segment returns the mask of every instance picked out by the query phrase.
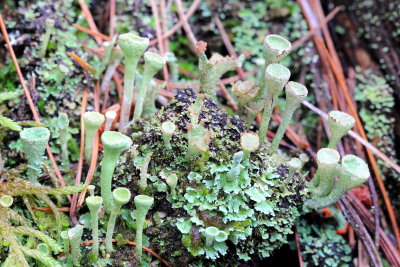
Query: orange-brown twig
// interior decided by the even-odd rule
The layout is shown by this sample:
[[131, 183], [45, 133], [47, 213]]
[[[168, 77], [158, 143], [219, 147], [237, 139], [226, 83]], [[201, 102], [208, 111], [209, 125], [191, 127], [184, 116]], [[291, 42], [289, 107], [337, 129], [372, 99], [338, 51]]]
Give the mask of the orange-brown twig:
[[[79, 0], [79, 3], [82, 10], [82, 12], [88, 23], [91, 30], [98, 33], [99, 32], [93, 18], [91, 13], [85, 1], [83, 0]], [[95, 39], [98, 45], [102, 44], [102, 40], [100, 37], [96, 36], [94, 36]]]
[[96, 74], [96, 70], [88, 63], [80, 57], [72, 52], [68, 52], [67, 54], [77, 62], [81, 67], [90, 72], [93, 74]]

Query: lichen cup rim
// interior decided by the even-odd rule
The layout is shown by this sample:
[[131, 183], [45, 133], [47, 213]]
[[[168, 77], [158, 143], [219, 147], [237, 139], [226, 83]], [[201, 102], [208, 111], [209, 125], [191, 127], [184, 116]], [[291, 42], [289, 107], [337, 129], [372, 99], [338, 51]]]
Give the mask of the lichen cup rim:
[[289, 81], [285, 86], [285, 88], [286, 92], [299, 97], [303, 98], [307, 96], [308, 95], [308, 91], [306, 87], [302, 84], [297, 82], [291, 81]]
[[276, 80], [281, 82], [289, 80], [291, 73], [289, 69], [281, 64], [277, 63], [269, 64], [265, 72], [267, 78], [269, 79]]
[[103, 201], [103, 198], [99, 196], [90, 196], [86, 198], [86, 201], [88, 205], [98, 206], [102, 205]]
[[259, 148], [260, 144], [259, 135], [253, 132], [246, 132], [241, 135], [240, 140], [241, 147], [247, 151], [248, 151], [252, 152], [257, 150]]
[[166, 121], [164, 121], [161, 126], [162, 132], [166, 134], [173, 134], [176, 129], [176, 126], [172, 121], [168, 120]]
[[292, 167], [296, 169], [300, 168], [302, 163], [300, 159], [298, 158], [293, 158], [288, 161], [288, 166]]
[[131, 194], [130, 190], [124, 187], [120, 187], [115, 189], [114, 188], [113, 193], [112, 191], [114, 201], [122, 205], [128, 203], [131, 198]]
[[350, 129], [354, 126], [355, 122], [355, 121], [354, 117], [349, 114], [348, 113], [336, 110], [332, 110], [334, 111], [330, 111], [328, 114], [330, 121], [336, 124], [339, 124], [346, 127]]
[[127, 136], [118, 132], [112, 131], [105, 131], [101, 136], [101, 141], [104, 147], [105, 146], [114, 149], [125, 149], [129, 148], [132, 144], [132, 140]]
[[154, 198], [146, 195], [136, 195], [134, 199], [135, 205], [141, 205], [142, 207], [146, 207], [148, 209], [152, 206], [154, 202]]
[[145, 64], [148, 64], [152, 67], [156, 69], [161, 69], [166, 63], [166, 62], [165, 58], [158, 54], [153, 52], [148, 51], [144, 53], [144, 58]]
[[337, 150], [329, 148], [321, 148], [317, 153], [317, 161], [320, 163], [328, 165], [334, 165], [339, 163], [340, 159], [340, 155]]
[[93, 126], [98, 127], [102, 125], [104, 123], [105, 119], [104, 115], [98, 112], [92, 111], [87, 111], [89, 112], [85, 112], [83, 116], [84, 117], [84, 121], [86, 126]]
[[275, 34], [270, 34], [266, 36], [263, 43], [264, 43], [264, 47], [265, 46], [272, 50], [277, 52], [278, 56], [280, 54], [291, 52], [290, 51], [292, 47], [291, 42], [289, 41], [285, 38], [279, 35]]
[[351, 174], [350, 179], [363, 179], [367, 180], [370, 175], [370, 172], [368, 166], [365, 162], [365, 161], [358, 157], [354, 155], [347, 155], [342, 158], [342, 166], [347, 173]]
[[50, 132], [47, 128], [43, 127], [30, 127], [32, 128], [27, 128], [21, 131], [20, 134], [21, 139], [31, 141], [47, 141], [50, 137]]

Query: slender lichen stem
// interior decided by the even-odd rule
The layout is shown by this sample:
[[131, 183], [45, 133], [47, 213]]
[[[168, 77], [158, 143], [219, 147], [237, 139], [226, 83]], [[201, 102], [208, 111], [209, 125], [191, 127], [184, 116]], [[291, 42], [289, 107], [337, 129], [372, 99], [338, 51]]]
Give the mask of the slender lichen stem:
[[80, 248], [81, 238], [83, 234], [83, 226], [81, 225], [76, 225], [75, 227], [68, 230], [68, 237], [70, 242], [71, 252], [70, 257], [71, 255], [72, 261], [74, 266], [80, 266], [81, 256], [81, 252]]
[[318, 151], [317, 155], [317, 159], [318, 169], [315, 176], [319, 177], [319, 183], [318, 187], [314, 190], [314, 194], [321, 197], [327, 195], [331, 192], [334, 182], [336, 175], [336, 169], [339, 163], [340, 159], [340, 155], [336, 150], [328, 148], [323, 148]]
[[119, 131], [123, 133], [126, 132], [126, 128], [129, 121], [130, 114], [133, 98], [134, 84], [135, 74], [138, 62], [140, 58], [143, 53], [147, 48], [149, 44], [149, 39], [140, 37], [135, 35], [131, 33], [121, 34], [119, 37], [119, 44], [122, 51], [125, 57], [124, 87], [124, 91], [122, 104], [121, 109]]
[[98, 257], [99, 253], [99, 238], [98, 223], [99, 219], [98, 214], [100, 210], [103, 200], [101, 197], [95, 196], [91, 196], [86, 199], [86, 203], [88, 207], [89, 208], [91, 221], [92, 235], [93, 242], [92, 251], [93, 260], [96, 261]]
[[259, 135], [261, 146], [266, 140], [266, 136], [274, 105], [275, 105], [276, 101], [284, 86], [290, 78], [290, 72], [287, 68], [282, 65], [278, 64], [271, 64], [267, 67], [265, 76], [267, 89], [267, 95], [264, 101], [265, 101], [264, 109], [261, 120], [260, 125], [259, 131]]
[[117, 217], [120, 213], [121, 208], [124, 204], [128, 203], [131, 197], [131, 195], [130, 191], [126, 188], [124, 188], [120, 187], [120, 188], [115, 189], [112, 194], [113, 198], [113, 206], [108, 223], [107, 228], [105, 244], [106, 244], [106, 251], [110, 254], [113, 250], [112, 241], [112, 237], [114, 232], [115, 226], [115, 224]]
[[98, 112], [85, 112], [84, 116], [83, 117], [84, 121], [85, 135], [85, 159], [88, 164], [90, 164], [92, 157], [93, 144], [98, 130], [100, 126], [104, 123], [105, 119], [104, 115]]
[[139, 183], [140, 189], [142, 192], [147, 188], [148, 168], [149, 164], [151, 160], [152, 152], [149, 152], [145, 157], [140, 169], [140, 179]]
[[295, 111], [300, 105], [302, 100], [307, 96], [308, 92], [305, 86], [299, 83], [295, 82], [290, 82], [285, 85], [286, 91], [286, 104], [281, 123], [280, 124], [269, 150], [269, 154], [273, 154], [276, 150], [278, 148], [279, 144], [282, 139], [285, 132], [292, 118]]
[[165, 65], [165, 59], [159, 55], [151, 52], [147, 52], [144, 54], [145, 66], [143, 76], [143, 81], [142, 79], [141, 85], [138, 91], [138, 95], [137, 95], [135, 108], [134, 115], [134, 119], [138, 119], [141, 117], [143, 109], [143, 105], [145, 98], [150, 82], [153, 77], [157, 72], [159, 70]]
[[40, 48], [39, 57], [40, 58], [44, 57], [45, 54], [47, 49], [50, 38], [54, 28], [55, 22], [53, 19], [46, 19], [46, 31]]
[[37, 180], [41, 173], [42, 162], [45, 149], [50, 137], [50, 132], [47, 128], [39, 127], [35, 127], [26, 129], [20, 132], [21, 144], [22, 142], [24, 153], [25, 151], [25, 156], [28, 162], [28, 168], [27, 175], [31, 183], [35, 184], [39, 184], [38, 180]]
[[112, 177], [119, 158], [120, 154], [131, 146], [132, 142], [130, 138], [124, 135], [117, 132], [108, 131], [102, 134], [101, 139], [104, 149], [103, 159], [101, 165], [100, 183], [101, 189], [101, 196], [104, 202], [104, 207], [107, 213], [110, 214], [113, 204], [111, 188]]
[[139, 195], [134, 198], [134, 199], [136, 210], [136, 243], [137, 258], [139, 262], [141, 262], [142, 254], [143, 236], [143, 232], [145, 221], [146, 216], [150, 208], [153, 204], [154, 203], [154, 199], [155, 198], [144, 195]]
[[60, 113], [58, 119], [58, 125], [60, 132], [60, 138], [61, 154], [61, 158], [62, 166], [64, 170], [68, 170], [69, 168], [69, 161], [68, 140], [68, 135], [69, 119], [67, 114], [65, 113]]

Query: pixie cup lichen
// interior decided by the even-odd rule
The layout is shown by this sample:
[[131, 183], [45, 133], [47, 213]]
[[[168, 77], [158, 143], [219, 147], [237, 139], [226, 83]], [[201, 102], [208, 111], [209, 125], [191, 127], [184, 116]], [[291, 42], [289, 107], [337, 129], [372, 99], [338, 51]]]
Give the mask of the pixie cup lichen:
[[166, 62], [164, 58], [157, 54], [150, 52], [146, 52], [144, 55], [145, 64], [142, 82], [137, 95], [135, 108], [134, 115], [134, 119], [138, 119], [141, 117], [143, 109], [143, 105], [148, 88], [151, 80], [156, 73], [164, 66]]
[[273, 63], [278, 63], [283, 58], [289, 54], [291, 50], [291, 44], [288, 40], [283, 37], [275, 34], [271, 34], [266, 36], [263, 43], [264, 49], [264, 64], [262, 70], [261, 69], [260, 85], [262, 93], [265, 94], [266, 82], [266, 70], [269, 65]]
[[350, 115], [344, 112], [338, 111], [332, 111], [328, 113], [329, 119], [329, 127], [331, 134], [329, 141], [328, 148], [332, 148], [332, 149], [336, 148], [341, 138], [353, 127], [355, 123], [355, 119]]
[[307, 88], [303, 85], [299, 83], [295, 82], [288, 82], [285, 87], [286, 97], [286, 104], [281, 123], [280, 124], [269, 150], [269, 154], [274, 153], [278, 147], [280, 142], [281, 141], [286, 130], [295, 111], [300, 105], [302, 100], [307, 96], [308, 92]]
[[104, 207], [108, 215], [111, 211], [113, 204], [111, 189], [112, 175], [113, 177], [114, 170], [118, 162], [118, 159], [121, 153], [129, 148], [132, 144], [132, 140], [128, 137], [120, 133], [116, 132], [109, 131], [102, 134], [101, 139], [103, 146], [104, 150], [103, 159], [101, 165], [100, 183], [101, 191], [101, 196], [104, 202]]
[[41, 58], [45, 55], [48, 45], [50, 38], [54, 28], [55, 22], [53, 19], [48, 18], [45, 22], [46, 26], [46, 29], [44, 37], [40, 48], [39, 57]]
[[288, 163], [288, 175], [286, 181], [289, 182], [292, 180], [293, 176], [297, 170], [298, 171], [301, 167], [302, 163], [300, 159], [298, 158], [292, 158]]
[[90, 219], [92, 231], [92, 236], [93, 242], [92, 251], [91, 253], [95, 261], [98, 257], [99, 253], [99, 240], [98, 221], [99, 219], [98, 214], [102, 205], [103, 201], [102, 197], [96, 196], [90, 196], [86, 198], [86, 203], [90, 212]]
[[139, 195], [134, 198], [134, 201], [136, 209], [136, 244], [137, 258], [140, 263], [141, 261], [142, 254], [143, 236], [143, 230], [146, 216], [149, 210], [153, 204], [154, 202], [154, 198], [149, 196], [143, 195]]
[[147, 48], [149, 44], [149, 39], [141, 37], [131, 33], [127, 33], [125, 34], [121, 34], [118, 39], [119, 45], [123, 54], [125, 58], [124, 89], [121, 110], [119, 126], [119, 131], [123, 133], [126, 131], [126, 127], [129, 121], [130, 113], [132, 104], [134, 85], [135, 74], [138, 62], [141, 56]]
[[167, 175], [166, 182], [169, 187], [170, 187], [171, 193], [171, 194], [173, 197], [176, 196], [176, 188], [178, 181], [178, 176], [174, 173]]
[[65, 170], [69, 169], [69, 161], [68, 140], [68, 135], [69, 119], [67, 114], [65, 113], [60, 113], [57, 120], [57, 124], [59, 128], [60, 135], [61, 159], [62, 165], [64, 169]]
[[98, 130], [100, 126], [104, 123], [105, 119], [104, 115], [98, 112], [85, 112], [84, 117], [83, 115], [84, 120], [85, 134], [85, 149], [84, 153], [85, 155], [85, 159], [88, 164], [90, 164], [92, 157], [92, 153], [94, 140]]
[[337, 170], [337, 175], [339, 178], [334, 187], [327, 196], [319, 197], [315, 195], [313, 199], [307, 200], [305, 204], [310, 208], [317, 209], [321, 208], [326, 207], [338, 201], [342, 195], [348, 191], [361, 185], [368, 180], [370, 173], [367, 164], [360, 158], [354, 155], [347, 155], [342, 158], [340, 167]]
[[75, 227], [68, 230], [68, 236], [69, 242], [71, 249], [70, 257], [74, 266], [80, 266], [81, 256], [80, 244], [83, 233], [83, 226], [79, 224], [75, 226]]
[[162, 123], [161, 127], [161, 131], [163, 135], [163, 139], [165, 144], [168, 149], [171, 149], [171, 145], [170, 140], [176, 129], [176, 125], [172, 122], [170, 121], [166, 121]]
[[255, 151], [259, 148], [260, 142], [259, 138], [257, 134], [252, 132], [247, 132], [241, 135], [240, 141], [241, 147], [244, 154], [243, 153], [243, 158], [246, 159], [250, 156], [250, 153]]
[[283, 65], [277, 64], [272, 64], [267, 67], [265, 73], [265, 77], [267, 92], [264, 105], [264, 110], [262, 114], [259, 131], [259, 136], [261, 144], [264, 144], [266, 137], [267, 132], [273, 109], [277, 99], [283, 88], [288, 81], [291, 74], [288, 68], [284, 67]]
[[328, 194], [331, 190], [333, 186], [337, 167], [339, 163], [340, 159], [340, 155], [336, 150], [329, 148], [323, 148], [318, 151], [317, 156], [317, 160], [318, 168], [316, 173], [311, 183], [315, 186], [319, 186], [315, 189], [315, 193], [319, 196], [324, 196]]
[[107, 227], [106, 238], [105, 245], [106, 243], [106, 250], [109, 254], [113, 251], [112, 240], [113, 233], [115, 228], [115, 224], [117, 217], [120, 213], [121, 209], [121, 207], [129, 202], [131, 198], [131, 194], [129, 190], [126, 188], [121, 187], [116, 189], [115, 189], [112, 194], [113, 198], [113, 205]]
[[35, 184], [39, 184], [37, 179], [41, 173], [42, 161], [45, 149], [48, 143], [50, 136], [50, 132], [47, 128], [41, 127], [34, 127], [32, 128], [27, 128], [20, 132], [20, 136], [23, 147], [24, 153], [25, 151], [25, 156], [28, 162], [28, 168], [27, 175], [30, 181]]

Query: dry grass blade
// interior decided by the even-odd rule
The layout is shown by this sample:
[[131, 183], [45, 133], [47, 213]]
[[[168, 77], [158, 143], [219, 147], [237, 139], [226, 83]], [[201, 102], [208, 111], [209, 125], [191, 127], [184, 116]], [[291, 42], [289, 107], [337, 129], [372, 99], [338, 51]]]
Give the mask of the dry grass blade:
[[[9, 39], [8, 33], [5, 26], [2, 15], [0, 13], [0, 27], [3, 35], [6, 42], [7, 46], [9, 52], [17, 73], [17, 75], [23, 88], [25, 96], [26, 97], [31, 111], [36, 122], [39, 123], [41, 122], [40, 117], [36, 109], [26, 84], [20, 68], [15, 54], [12, 46]], [[49, 158], [54, 168], [57, 178], [60, 183], [62, 187], [65, 187], [66, 185], [57, 164], [52, 153], [51, 149], [49, 145], [47, 145], [46, 148]], [[67, 196], [70, 202], [72, 197]]]

